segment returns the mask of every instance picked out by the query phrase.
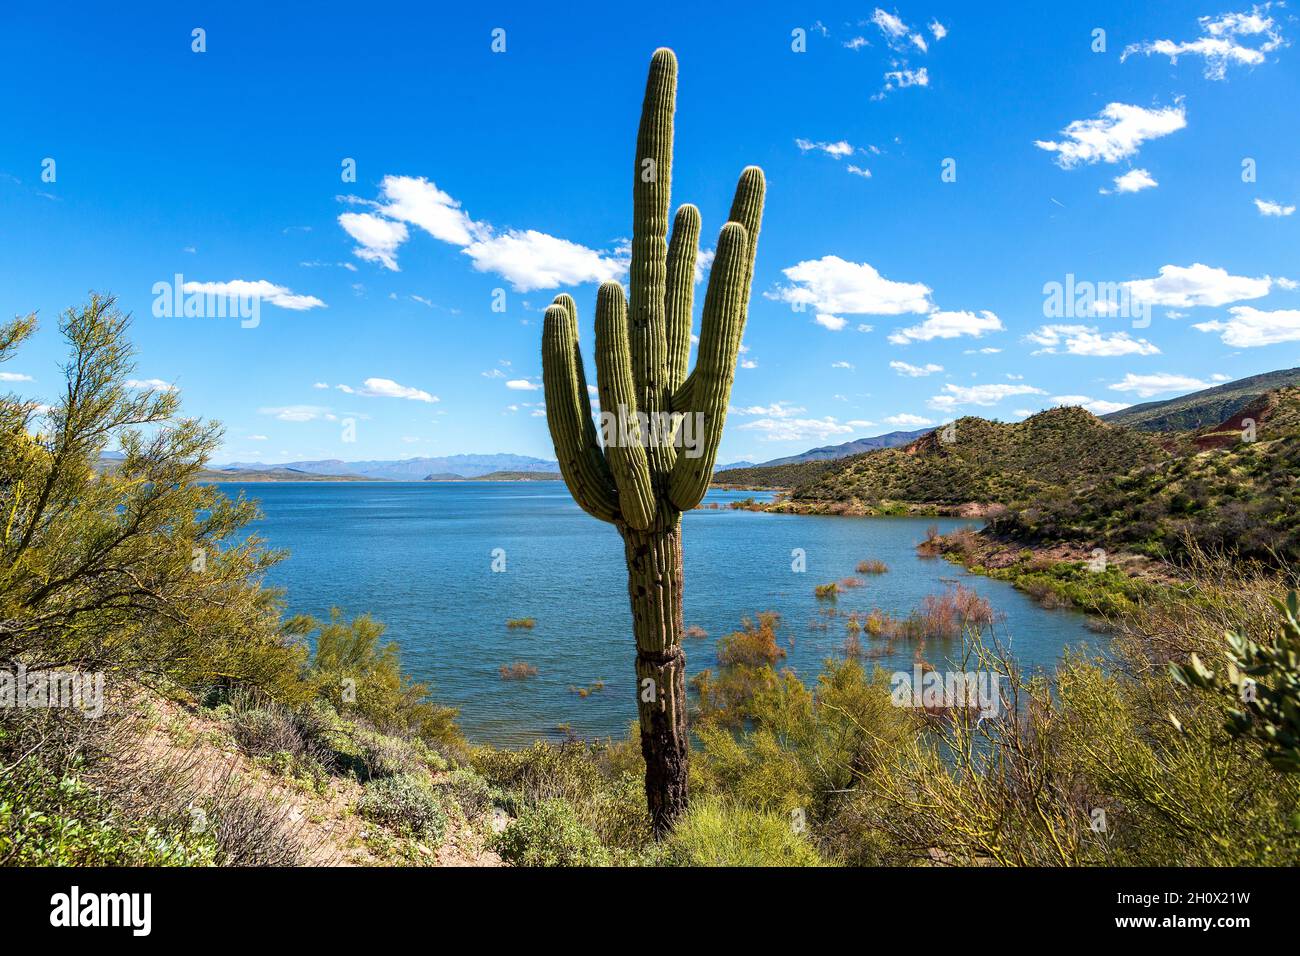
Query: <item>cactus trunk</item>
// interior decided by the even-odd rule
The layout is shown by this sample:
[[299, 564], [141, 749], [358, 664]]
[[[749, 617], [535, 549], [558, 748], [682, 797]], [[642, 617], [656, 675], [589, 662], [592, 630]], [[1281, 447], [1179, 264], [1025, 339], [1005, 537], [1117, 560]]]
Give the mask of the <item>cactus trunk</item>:
[[667, 530], [639, 531], [628, 527], [622, 530], [628, 574], [628, 587], [637, 649], [636, 666], [641, 747], [646, 766], [646, 795], [653, 825], [657, 835], [666, 832], [677, 815], [686, 807], [688, 796], [687, 774], [689, 747], [686, 712], [685, 659], [681, 644], [683, 629], [683, 574], [680, 519], [675, 519]]
[[[560, 294], [545, 315], [542, 350], [547, 419], [563, 478], [578, 504], [595, 517], [614, 524], [623, 536], [635, 641], [638, 706], [648, 805], [656, 835], [665, 834], [687, 805], [689, 744], [682, 636], [683, 630], [681, 513], [695, 507], [706, 492], [721, 437], [745, 323], [765, 190], [763, 171], [751, 166], [742, 171], [727, 223], [720, 232], [703, 307], [696, 369], [687, 375], [700, 218], [694, 206], [682, 205], [667, 237], [677, 66], [673, 52], [660, 48], [651, 59], [637, 144], [629, 297], [618, 282], [603, 283], [597, 294], [595, 352], [604, 442], [598, 442], [578, 339], [576, 306], [569, 296]], [[691, 416], [692, 448], [678, 447], [684, 416]]]

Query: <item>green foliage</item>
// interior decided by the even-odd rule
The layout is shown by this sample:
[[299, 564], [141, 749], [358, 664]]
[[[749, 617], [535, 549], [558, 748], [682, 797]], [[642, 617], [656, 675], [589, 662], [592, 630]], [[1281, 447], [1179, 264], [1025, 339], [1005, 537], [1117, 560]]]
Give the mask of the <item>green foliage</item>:
[[505, 862], [517, 866], [540, 867], [587, 867], [609, 865], [610, 856], [595, 832], [579, 821], [572, 806], [563, 800], [548, 799], [526, 807], [492, 842], [492, 846]]
[[190, 816], [173, 814], [142, 820], [127, 819], [74, 772], [55, 774], [33, 759], [0, 777], [0, 866], [210, 866], [217, 860], [217, 845], [210, 834], [193, 829]]
[[793, 831], [790, 817], [758, 811], [715, 799], [708, 798], [694, 801], [688, 811], [677, 823], [665, 849], [665, 864], [679, 866], [772, 867], [818, 867], [827, 865], [811, 844]]
[[638, 778], [645, 766], [631, 757], [631, 747], [621, 744], [593, 744], [576, 742], [554, 745], [540, 741], [521, 751], [499, 751], [484, 747], [474, 750], [473, 767], [495, 788], [502, 792], [507, 808], [517, 812], [544, 801], [560, 799], [570, 806], [577, 818], [584, 826], [596, 833], [606, 847], [617, 853], [638, 851], [651, 839], [645, 792]]
[[[303, 651], [280, 629], [278, 597], [258, 586], [262, 574], [279, 559], [246, 530], [258, 512], [251, 501], [228, 498], [212, 487], [193, 482], [220, 441], [220, 427], [180, 417], [176, 392], [128, 389], [133, 353], [125, 338], [128, 322], [109, 297], [93, 296], [83, 308], [67, 310], [58, 325], [70, 349], [65, 389], [46, 412], [11, 395], [0, 397], [0, 617], [7, 622], [0, 637], [0, 660], [21, 656], [32, 669], [85, 665], [152, 681], [165, 677], [192, 688], [239, 683], [260, 687], [277, 697], [305, 699], [299, 676]], [[30, 316], [0, 328], [0, 362], [7, 361], [36, 325]], [[100, 469], [101, 458], [115, 445], [123, 455], [112, 468]]]
[[333, 609], [327, 622], [301, 617], [289, 622], [296, 633], [314, 633], [315, 652], [311, 662], [311, 680], [317, 694], [331, 703], [339, 713], [358, 715], [381, 731], [419, 736], [430, 744], [451, 753], [461, 753], [465, 744], [455, 724], [456, 709], [437, 706], [428, 700], [428, 686], [413, 681], [401, 671], [398, 645], [394, 642], [380, 643], [385, 627], [367, 614], [345, 621], [339, 609]]
[[1264, 747], [1266, 760], [1278, 770], [1290, 773], [1300, 772], [1300, 619], [1300, 595], [1293, 591], [1286, 602], [1277, 601], [1281, 627], [1276, 639], [1269, 643], [1258, 643], [1245, 635], [1229, 634], [1227, 640], [1229, 649], [1227, 664], [1217, 672], [1206, 667], [1194, 652], [1187, 665], [1170, 664], [1171, 676], [1184, 685], [1212, 690], [1226, 697], [1230, 706], [1224, 728], [1235, 737], [1253, 739]]
[[1155, 461], [1136, 460], [1114, 471], [1083, 469], [1072, 485], [1035, 496], [1022, 508], [992, 520], [990, 533], [1022, 541], [1066, 541], [1160, 557], [1182, 557], [1190, 543], [1204, 549], [1229, 549], [1246, 559], [1283, 564], [1300, 560], [1300, 487], [1294, 478], [1300, 471], [1300, 388], [1290, 387], [1271, 394], [1247, 411], [1257, 423], [1255, 441], [1243, 441], [1240, 427], [1181, 437], [1178, 455]]
[[442, 842], [447, 826], [447, 816], [424, 774], [402, 773], [369, 781], [357, 806], [358, 813], [364, 818], [382, 824], [400, 835], [416, 838], [436, 846]]
[[884, 449], [835, 461], [814, 479], [796, 485], [791, 497], [797, 502], [856, 500], [878, 508], [891, 502], [920, 503], [954, 506], [969, 502], [1009, 504], [1068, 484], [1079, 475], [1113, 473], [1168, 456], [1152, 437], [1103, 423], [1081, 408], [1052, 408], [1012, 425], [965, 416], [950, 425], [952, 441], [933, 431], [901, 449]]

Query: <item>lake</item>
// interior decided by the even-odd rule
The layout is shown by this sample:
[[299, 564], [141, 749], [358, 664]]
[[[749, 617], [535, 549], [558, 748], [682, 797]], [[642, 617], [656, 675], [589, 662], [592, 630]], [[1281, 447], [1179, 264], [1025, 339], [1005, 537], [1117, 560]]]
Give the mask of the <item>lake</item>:
[[[269, 573], [269, 583], [286, 588], [290, 611], [323, 616], [335, 605], [352, 615], [368, 611], [387, 625], [387, 636], [401, 644], [404, 669], [431, 686], [437, 702], [459, 707], [461, 726], [472, 741], [512, 747], [563, 734], [562, 724], [583, 737], [623, 735], [636, 717], [632, 642], [622, 544], [614, 528], [581, 512], [561, 482], [303, 482], [221, 486], [259, 500], [265, 515], [253, 530], [290, 556]], [[956, 580], [975, 590], [1004, 618], [998, 633], [1026, 668], [1052, 667], [1065, 647], [1098, 641], [1079, 612], [1044, 609], [1008, 584], [969, 574], [944, 560], [917, 558], [914, 547], [932, 523], [945, 532], [980, 522], [957, 519], [811, 517], [724, 510], [695, 510], [684, 517], [685, 622], [707, 630], [708, 637], [685, 640], [689, 675], [716, 665], [714, 643], [747, 616], [773, 609], [782, 615], [781, 639], [789, 654], [784, 663], [806, 680], [814, 680], [824, 658], [840, 653], [845, 635], [844, 620], [822, 616], [828, 603], [814, 599], [813, 586], [855, 575], [855, 564], [870, 557], [885, 561], [890, 570], [841, 595], [835, 605], [844, 613], [879, 608], [900, 616]], [[503, 681], [497, 668], [519, 660], [537, 667], [537, 676], [524, 681]], [[912, 668], [911, 652], [905, 649], [880, 661], [888, 670]], [[749, 497], [751, 493], [713, 490], [705, 500], [722, 504]], [[506, 629], [507, 618], [535, 618], [534, 629]], [[806, 572], [792, 571], [794, 549], [806, 554]], [[571, 690], [600, 682], [605, 688], [584, 698]], [[504, 551], [505, 571], [493, 572], [494, 550]], [[926, 656], [938, 666], [941, 657], [932, 646]]]

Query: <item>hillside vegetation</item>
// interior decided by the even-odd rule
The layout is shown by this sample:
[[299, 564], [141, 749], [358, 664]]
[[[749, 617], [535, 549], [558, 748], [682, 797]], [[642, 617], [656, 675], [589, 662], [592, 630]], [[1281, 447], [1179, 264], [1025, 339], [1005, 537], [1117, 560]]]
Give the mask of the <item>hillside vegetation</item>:
[[1194, 430], [1213, 426], [1227, 420], [1258, 401], [1270, 391], [1300, 384], [1300, 368], [1275, 371], [1245, 378], [1175, 398], [1136, 405], [1102, 416], [1105, 421], [1147, 431], [1169, 432]]
[[1203, 548], [1232, 550], [1241, 556], [1267, 561], [1295, 561], [1300, 555], [1300, 491], [1296, 490], [1300, 467], [1300, 388], [1290, 387], [1268, 394], [1220, 425], [1177, 437], [1173, 456], [1111, 472], [1085, 469], [1067, 487], [1041, 491], [1023, 507], [993, 520], [991, 535], [1029, 542], [1070, 541], [1110, 549], [1164, 556], [1178, 554], [1189, 540]]
[[836, 462], [816, 477], [795, 486], [791, 496], [794, 501], [834, 501], [855, 500], [872, 506], [896, 502], [954, 505], [970, 502], [1008, 504], [1065, 487], [1082, 474], [1111, 473], [1162, 460], [1168, 453], [1150, 436], [1106, 424], [1081, 408], [1068, 407], [1046, 410], [1019, 423], [1007, 424], [966, 416], [899, 449], [888, 449]]

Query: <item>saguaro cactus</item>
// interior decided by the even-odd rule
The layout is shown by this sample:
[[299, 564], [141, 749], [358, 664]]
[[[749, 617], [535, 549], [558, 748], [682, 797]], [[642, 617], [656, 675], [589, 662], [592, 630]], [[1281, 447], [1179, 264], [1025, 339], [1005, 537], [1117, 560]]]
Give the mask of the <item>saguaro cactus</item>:
[[543, 363], [547, 417], [562, 474], [576, 502], [590, 514], [615, 525], [624, 540], [635, 641], [638, 706], [648, 803], [656, 833], [663, 834], [686, 805], [688, 750], [683, 650], [681, 513], [696, 506], [707, 490], [722, 432], [747, 312], [765, 188], [762, 170], [750, 166], [741, 173], [728, 221], [720, 232], [705, 298], [696, 368], [687, 375], [700, 221], [698, 209], [686, 203], [677, 209], [670, 242], [668, 236], [677, 63], [672, 51], [660, 48], [652, 56], [637, 141], [633, 196], [634, 213], [629, 303], [619, 282], [601, 284], [596, 305], [596, 352], [603, 446], [594, 421], [578, 342], [576, 305], [569, 295], [559, 295], [544, 314]]

